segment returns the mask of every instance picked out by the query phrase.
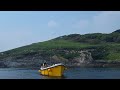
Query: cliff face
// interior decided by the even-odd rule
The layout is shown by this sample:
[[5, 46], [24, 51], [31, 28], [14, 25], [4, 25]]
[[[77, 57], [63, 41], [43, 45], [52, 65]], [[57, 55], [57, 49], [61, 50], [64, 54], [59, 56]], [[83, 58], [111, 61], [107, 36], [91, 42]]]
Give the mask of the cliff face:
[[80, 54], [81, 55], [73, 59], [75, 60], [72, 61], [76, 61], [77, 66], [79, 66], [85, 64], [90, 64], [93, 60], [93, 59], [90, 52], [86, 51], [81, 51]]
[[[82, 35], [78, 34], [73, 34], [61, 36], [57, 38], [50, 40], [42, 42], [35, 43], [25, 46], [17, 48], [3, 52], [0, 52], [0, 67], [40, 67], [40, 66], [45, 60], [48, 64], [52, 64], [61, 62], [68, 66], [95, 66], [107, 66], [103, 64], [108, 64], [108, 65], [112, 64], [120, 66], [120, 29], [117, 30], [109, 34], [95, 33]], [[115, 64], [114, 62], [115, 60]], [[109, 62], [110, 61], [112, 62]]]
[[[58, 55], [54, 55], [50, 57], [44, 57], [36, 55], [32, 56], [28, 56], [20, 58], [17, 59], [13, 57], [9, 57], [5, 58], [2, 60], [1, 59], [0, 66], [1, 67], [32, 67], [30, 68], [40, 67], [41, 64], [45, 61], [49, 64], [59, 63], [63, 63], [68, 66], [79, 66], [86, 65], [92, 62], [93, 60], [93, 59], [90, 52], [86, 51], [76, 51], [80, 53], [79, 54], [78, 56], [73, 58], [74, 59], [67, 59], [63, 57]], [[67, 51], [67, 54], [71, 53], [75, 53], [75, 51]]]

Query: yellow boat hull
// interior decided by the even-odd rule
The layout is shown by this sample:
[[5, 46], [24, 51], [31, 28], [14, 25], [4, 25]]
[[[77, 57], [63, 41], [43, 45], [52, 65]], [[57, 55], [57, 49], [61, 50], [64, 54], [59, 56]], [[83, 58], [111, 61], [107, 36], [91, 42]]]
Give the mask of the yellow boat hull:
[[63, 65], [59, 65], [57, 66], [56, 66], [48, 68], [41, 70], [38, 71], [43, 75], [50, 76], [63, 76], [64, 70], [65, 70], [65, 66]]

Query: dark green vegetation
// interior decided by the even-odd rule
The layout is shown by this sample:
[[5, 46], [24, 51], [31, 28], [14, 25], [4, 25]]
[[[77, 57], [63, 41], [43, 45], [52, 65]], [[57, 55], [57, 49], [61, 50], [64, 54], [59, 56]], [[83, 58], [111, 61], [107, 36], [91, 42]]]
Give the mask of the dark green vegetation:
[[61, 57], [65, 58], [66, 59], [71, 59], [80, 55], [77, 52], [73, 53], [67, 53], [67, 51], [71, 51], [72, 50], [74, 51], [87, 50], [92, 53], [92, 56], [94, 60], [116, 60], [116, 61], [120, 60], [120, 30], [117, 30], [109, 34], [95, 33], [82, 35], [78, 34], [72, 34], [58, 37], [54, 39], [48, 41], [36, 43], [33, 43], [33, 44], [21, 47], [7, 51], [3, 52], [0, 53], [0, 59], [3, 59], [7, 57], [14, 57], [16, 59], [22, 59], [23, 57], [30, 56], [39, 56], [37, 55], [44, 57], [50, 57], [55, 55]]

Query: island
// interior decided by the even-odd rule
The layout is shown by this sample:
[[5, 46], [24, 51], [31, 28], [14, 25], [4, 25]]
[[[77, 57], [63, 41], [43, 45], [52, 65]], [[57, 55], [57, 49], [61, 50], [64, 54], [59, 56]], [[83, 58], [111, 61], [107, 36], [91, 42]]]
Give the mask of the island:
[[18, 68], [23, 68], [28, 67], [33, 68], [38, 67], [38, 69], [43, 62], [47, 62], [48, 64], [63, 63], [67, 66], [70, 67], [119, 67], [120, 65], [120, 29], [118, 29], [113, 32], [109, 33], [91, 33], [80, 35], [82, 34], [73, 34], [61, 36], [55, 38], [47, 41], [42, 42], [32, 43], [32, 44], [20, 47], [10, 50], [2, 52], [0, 52], [0, 67], [3, 68], [9, 68], [13, 67]]

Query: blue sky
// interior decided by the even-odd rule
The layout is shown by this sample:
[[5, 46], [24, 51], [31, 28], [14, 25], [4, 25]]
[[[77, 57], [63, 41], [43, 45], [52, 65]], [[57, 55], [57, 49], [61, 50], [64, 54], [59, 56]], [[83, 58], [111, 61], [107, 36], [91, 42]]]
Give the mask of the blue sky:
[[114, 31], [115, 30], [120, 28], [120, 12], [118, 11], [0, 11], [0, 43], [1, 41], [0, 48], [0, 52], [8, 50], [22, 46], [32, 44], [32, 43], [45, 41], [59, 36], [77, 33], [79, 34], [94, 33], [99, 33], [97, 32], [104, 33], [110, 33]]

